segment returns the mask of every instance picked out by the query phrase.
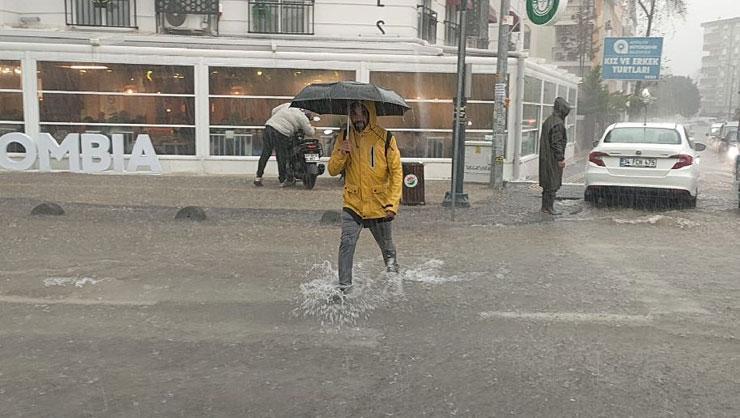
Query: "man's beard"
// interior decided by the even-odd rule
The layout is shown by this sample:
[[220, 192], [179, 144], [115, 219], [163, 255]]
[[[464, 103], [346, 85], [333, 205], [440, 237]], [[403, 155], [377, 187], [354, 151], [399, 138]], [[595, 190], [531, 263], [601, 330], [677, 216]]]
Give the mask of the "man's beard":
[[356, 121], [358, 122], [354, 122], [353, 125], [356, 131], [358, 132], [362, 132], [365, 128], [367, 126], [365, 122], [363, 121]]

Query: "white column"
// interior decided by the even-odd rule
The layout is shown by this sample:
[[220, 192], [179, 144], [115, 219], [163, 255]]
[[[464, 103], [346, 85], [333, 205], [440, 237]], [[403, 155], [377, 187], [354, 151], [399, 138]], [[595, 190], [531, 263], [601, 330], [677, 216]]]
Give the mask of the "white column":
[[195, 104], [195, 120], [196, 156], [202, 159], [209, 156], [210, 150], [210, 122], [209, 99], [209, 76], [208, 65], [202, 61], [195, 66], [194, 80]]
[[513, 121], [510, 119], [510, 126], [513, 126], [514, 143], [513, 148], [513, 162], [512, 181], [518, 181], [520, 176], [521, 156], [522, 134], [523, 105], [524, 97], [525, 63], [525, 58], [519, 57], [517, 63], [515, 89], [515, 98], [510, 103], [514, 104]]
[[370, 80], [370, 73], [368, 63], [364, 61], [362, 61], [361, 63], [360, 61], [360, 66], [356, 73], [357, 81], [364, 82], [369, 82]]
[[22, 60], [22, 82], [23, 96], [24, 126], [26, 134], [33, 138], [37, 138], [40, 132], [39, 120], [40, 122], [37, 74], [37, 64], [35, 59], [29, 57], [27, 52]]

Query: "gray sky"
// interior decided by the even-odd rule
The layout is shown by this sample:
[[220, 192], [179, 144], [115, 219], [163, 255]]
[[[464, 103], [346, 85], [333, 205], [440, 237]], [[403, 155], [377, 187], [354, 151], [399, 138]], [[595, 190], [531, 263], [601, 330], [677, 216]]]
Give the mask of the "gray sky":
[[[670, 60], [669, 65], [674, 75], [685, 75], [694, 78], [698, 75], [701, 65], [703, 34], [701, 23], [718, 19], [740, 17], [740, 0], [687, 0], [688, 6], [688, 13], [684, 22], [674, 17], [671, 22], [666, 22], [660, 29], [665, 32], [664, 49], [664, 57]], [[642, 16], [638, 13], [638, 18]]]

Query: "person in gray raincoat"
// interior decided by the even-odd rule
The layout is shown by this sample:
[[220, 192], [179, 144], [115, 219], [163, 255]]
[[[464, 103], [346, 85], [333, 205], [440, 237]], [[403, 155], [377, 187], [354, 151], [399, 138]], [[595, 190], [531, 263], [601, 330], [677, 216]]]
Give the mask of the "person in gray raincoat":
[[540, 138], [539, 167], [539, 183], [543, 190], [541, 212], [552, 215], [559, 215], [560, 213], [555, 211], [554, 206], [555, 197], [562, 184], [562, 177], [565, 166], [565, 151], [567, 143], [567, 136], [565, 120], [571, 109], [569, 104], [562, 96], [555, 99], [553, 113], [543, 122]]

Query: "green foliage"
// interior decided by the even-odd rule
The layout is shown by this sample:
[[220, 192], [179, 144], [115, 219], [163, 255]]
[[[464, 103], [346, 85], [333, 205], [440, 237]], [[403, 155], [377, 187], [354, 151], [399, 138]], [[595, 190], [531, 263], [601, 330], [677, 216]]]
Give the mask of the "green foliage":
[[654, 88], [650, 88], [651, 92], [656, 98], [656, 102], [649, 107], [649, 114], [660, 117], [671, 116], [679, 114], [685, 117], [692, 117], [698, 113], [700, 106], [701, 98], [699, 90], [696, 84], [691, 78], [683, 76], [667, 76], [662, 79]]
[[581, 113], [585, 115], [593, 115], [600, 119], [604, 120], [618, 118], [627, 108], [628, 97], [620, 93], [609, 93], [608, 89], [601, 77], [601, 67], [597, 66], [586, 74], [583, 79], [583, 83], [581, 87], [581, 102], [578, 108], [582, 109]]

